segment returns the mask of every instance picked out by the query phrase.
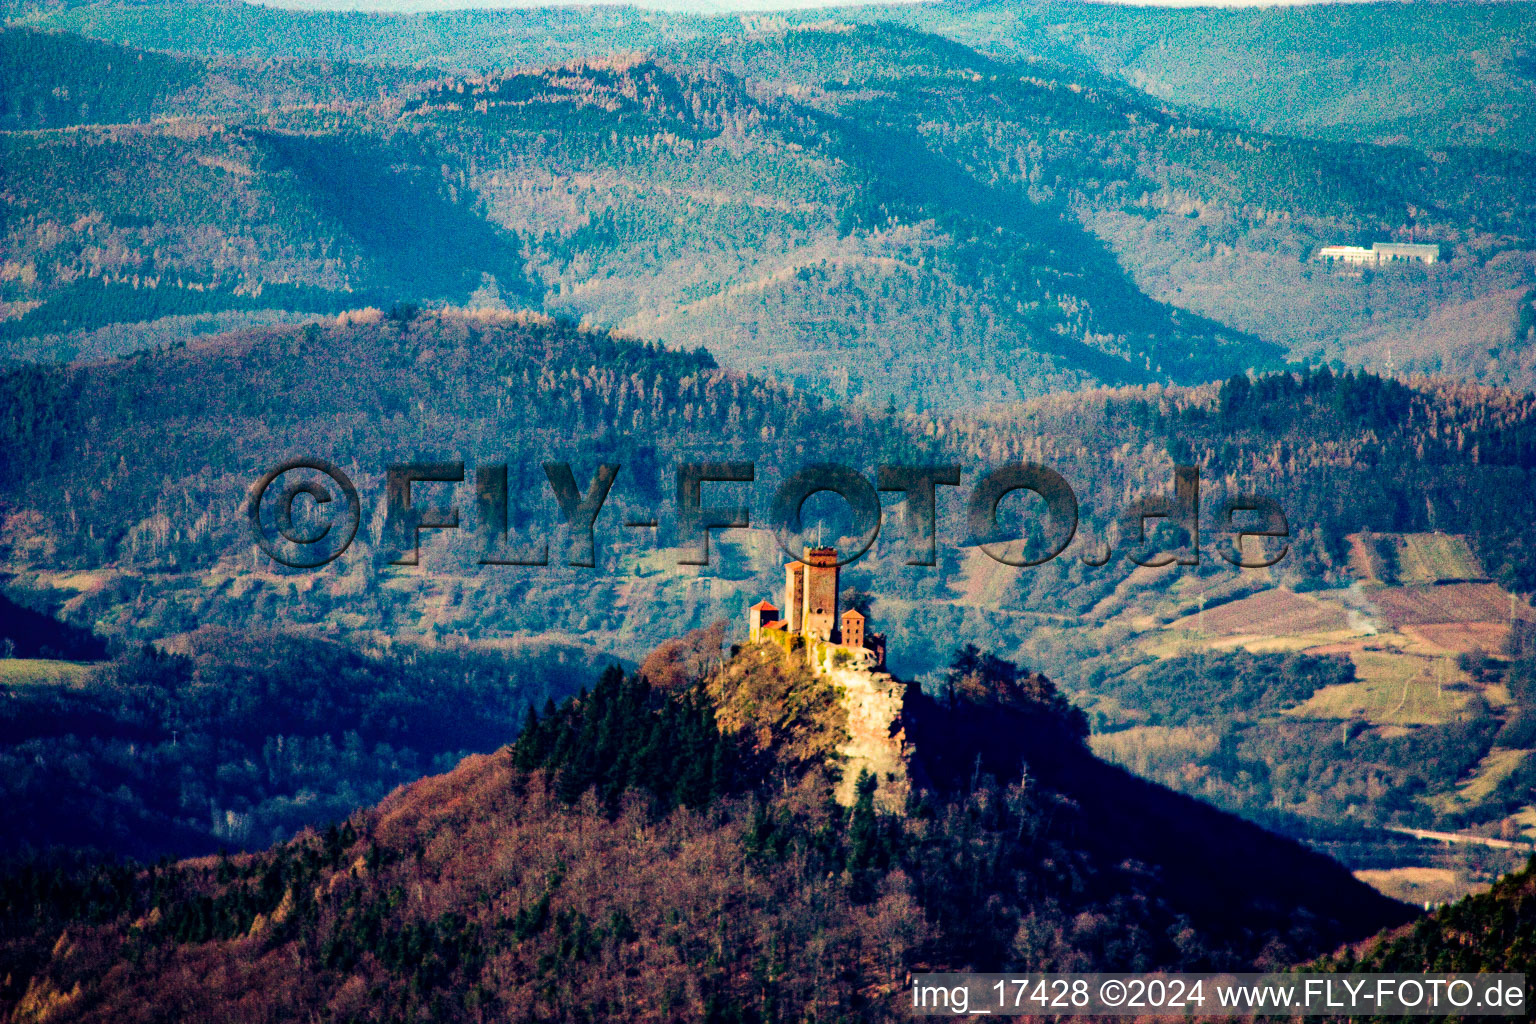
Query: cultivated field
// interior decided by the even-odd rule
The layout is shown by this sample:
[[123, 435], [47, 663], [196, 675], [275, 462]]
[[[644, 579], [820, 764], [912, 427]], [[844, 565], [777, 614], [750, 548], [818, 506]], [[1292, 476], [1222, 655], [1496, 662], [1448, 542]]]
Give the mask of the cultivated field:
[[1467, 622], [1429, 623], [1403, 627], [1401, 631], [1406, 638], [1416, 641], [1425, 648], [1446, 652], [1453, 655], [1474, 652], [1497, 653], [1506, 649], [1510, 628], [1506, 621], [1494, 622]]
[[1448, 868], [1414, 866], [1382, 870], [1361, 870], [1355, 872], [1355, 877], [1388, 896], [1416, 905], [1437, 906], [1491, 888], [1491, 882], [1474, 882], [1467, 879], [1465, 873]]
[[1341, 607], [1281, 588], [1276, 588], [1213, 607], [1170, 623], [1168, 628], [1193, 632], [1207, 636], [1291, 636], [1347, 630], [1350, 625], [1348, 613]]
[[1420, 584], [1482, 581], [1488, 579], [1483, 567], [1462, 536], [1442, 533], [1410, 533], [1406, 534], [1354, 534], [1349, 537], [1351, 564], [1357, 575], [1369, 582], [1389, 584]]
[[1423, 624], [1486, 622], [1507, 622], [1511, 614], [1511, 599], [1509, 594], [1498, 585], [1490, 583], [1462, 583], [1454, 584], [1389, 587], [1371, 592], [1370, 599], [1378, 608], [1382, 618], [1393, 627]]

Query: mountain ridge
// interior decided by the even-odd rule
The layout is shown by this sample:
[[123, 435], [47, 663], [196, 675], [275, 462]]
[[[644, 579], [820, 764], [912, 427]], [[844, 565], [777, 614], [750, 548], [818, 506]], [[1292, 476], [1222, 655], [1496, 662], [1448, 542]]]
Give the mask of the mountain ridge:
[[[143, 322], [180, 337], [216, 329], [215, 317], [292, 318], [365, 304], [528, 307], [690, 348], [706, 346], [724, 363], [840, 399], [937, 407], [1003, 401], [1103, 383], [1206, 382], [1242, 370], [1354, 358], [1517, 381], [1536, 371], [1517, 345], [1483, 343], [1489, 332], [1510, 334], [1530, 257], [1529, 157], [1316, 142], [1210, 125], [1089, 71], [983, 54], [945, 37], [895, 25], [820, 22], [770, 32], [700, 36], [653, 48], [484, 72], [346, 66], [355, 83], [316, 92], [317, 65], [143, 56], [202, 78], [179, 91], [191, 120], [6, 135], [8, 276], [0, 282], [0, 350], [14, 359], [90, 357], [131, 348]], [[1404, 237], [1439, 241], [1447, 255], [1436, 265], [1350, 277], [1305, 262], [1324, 243]], [[1438, 297], [1464, 311], [1453, 351], [1425, 352], [1424, 306]], [[53, 92], [102, 88], [57, 60], [54, 78], [16, 83], [50, 112]], [[101, 46], [12, 28], [4, 39], [68, 48]]]

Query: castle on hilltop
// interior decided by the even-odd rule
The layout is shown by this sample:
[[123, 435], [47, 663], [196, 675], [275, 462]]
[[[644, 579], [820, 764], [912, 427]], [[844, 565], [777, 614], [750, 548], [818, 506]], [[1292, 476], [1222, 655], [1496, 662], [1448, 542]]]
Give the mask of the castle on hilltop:
[[819, 651], [834, 660], [845, 657], [858, 665], [877, 670], [884, 667], [886, 642], [884, 635], [870, 632], [867, 617], [852, 607], [838, 614], [839, 572], [835, 549], [828, 547], [807, 547], [802, 560], [787, 563], [783, 617], [778, 608], [765, 599], [748, 610], [749, 635], [751, 642], [777, 641], [791, 647], [795, 638], [800, 638], [820, 661]]

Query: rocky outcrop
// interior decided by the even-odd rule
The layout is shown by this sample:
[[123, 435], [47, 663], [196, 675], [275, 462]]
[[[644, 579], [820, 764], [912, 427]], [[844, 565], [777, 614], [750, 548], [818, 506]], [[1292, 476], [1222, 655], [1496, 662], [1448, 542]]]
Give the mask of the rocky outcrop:
[[903, 810], [911, 790], [911, 759], [913, 751], [907, 741], [905, 723], [905, 703], [907, 684], [884, 672], [873, 672], [861, 667], [827, 669], [823, 675], [832, 686], [847, 716], [847, 739], [835, 749], [841, 761], [842, 775], [834, 793], [839, 803], [850, 805], [855, 801], [857, 780], [865, 770], [877, 779], [876, 802], [883, 809], [894, 812]]

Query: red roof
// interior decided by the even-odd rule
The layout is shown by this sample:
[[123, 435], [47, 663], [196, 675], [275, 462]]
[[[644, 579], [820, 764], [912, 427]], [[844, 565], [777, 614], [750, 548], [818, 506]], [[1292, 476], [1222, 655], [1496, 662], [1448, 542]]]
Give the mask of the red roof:
[[855, 617], [860, 620], [864, 620], [865, 616], [855, 609], [850, 608], [843, 613], [842, 617], [844, 620]]
[[765, 610], [778, 611], [778, 608], [766, 599], [751, 607], [750, 611], [761, 611]]

